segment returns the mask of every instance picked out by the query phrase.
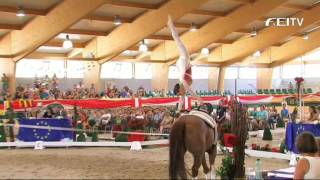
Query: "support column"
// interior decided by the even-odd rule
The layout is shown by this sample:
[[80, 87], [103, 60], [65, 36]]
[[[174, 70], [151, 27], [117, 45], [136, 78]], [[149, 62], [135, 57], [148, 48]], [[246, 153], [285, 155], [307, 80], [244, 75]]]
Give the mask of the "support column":
[[[5, 73], [9, 78], [9, 93], [14, 96], [16, 84], [16, 74], [15, 76], [16, 68], [16, 63], [11, 59], [4, 58], [0, 58], [0, 75], [2, 78], [2, 74]], [[2, 82], [1, 84], [1, 92], [2, 90]]]
[[209, 71], [208, 84], [208, 89], [211, 90], [216, 90], [218, 89], [219, 75], [219, 68], [217, 67], [209, 67]]
[[224, 87], [225, 77], [226, 67], [222, 67], [220, 68], [219, 69], [218, 85], [218, 88], [219, 92], [222, 92], [220, 93], [224, 92]]
[[257, 79], [257, 89], [268, 89], [272, 88], [272, 77], [273, 69], [271, 68], [258, 68]]
[[155, 63], [153, 64], [152, 65], [152, 84], [151, 82], [153, 91], [155, 89], [161, 90], [162, 89], [164, 89], [166, 91], [168, 91], [168, 78], [169, 66], [166, 64]]
[[[93, 84], [94, 84], [97, 90], [100, 91], [102, 87], [101, 86], [100, 74], [101, 70], [101, 66], [98, 62], [94, 61], [90, 61], [92, 62], [86, 62], [85, 70], [84, 74], [83, 83], [85, 87], [90, 87], [92, 83]], [[89, 65], [90, 67], [90, 68], [88, 67]]]

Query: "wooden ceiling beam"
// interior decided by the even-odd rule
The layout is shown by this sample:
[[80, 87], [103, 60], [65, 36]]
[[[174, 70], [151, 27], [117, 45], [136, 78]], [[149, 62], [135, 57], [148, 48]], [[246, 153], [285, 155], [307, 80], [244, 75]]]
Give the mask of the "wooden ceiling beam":
[[70, 34], [74, 34], [87, 35], [102, 36], [106, 36], [110, 33], [109, 32], [97, 31], [90, 30], [76, 29], [68, 29], [64, 31], [63, 32], [63, 33]]
[[88, 15], [89, 13], [105, 3], [106, 0], [82, 0], [80, 4], [78, 0], [70, 0], [66, 1], [63, 1], [56, 6], [45, 16], [37, 16], [20, 30], [15, 30], [10, 32], [6, 35], [0, 40], [0, 55], [14, 55], [13, 61], [17, 61], [23, 58], [34, 51], [47, 42], [52, 39], [60, 33], [71, 26], [82, 18]]
[[[87, 16], [83, 19], [98, 21], [113, 22], [114, 22], [115, 18], [116, 17], [110, 16], [101, 16], [93, 15], [89, 15]], [[120, 15], [121, 22], [124, 23], [132, 23], [133, 21], [133, 19], [125, 17], [121, 17]]]
[[172, 40], [172, 36], [162, 35], [151, 35], [145, 38], [146, 39], [161, 40]]
[[274, 60], [270, 65], [270, 67], [274, 67], [279, 66], [292, 60], [309, 52], [319, 47], [320, 45], [320, 29], [309, 34], [309, 39], [307, 40], [302, 39], [301, 37], [297, 37], [279, 47], [271, 49], [272, 51], [272, 57], [271, 55], [272, 60]]
[[154, 9], [154, 10], [159, 8], [159, 4], [149, 4], [141, 3], [129, 2], [113, 1], [110, 1], [106, 2], [106, 4], [110, 4], [115, 6], [128, 7], [136, 8], [149, 9]]
[[[96, 37], [97, 43], [97, 52], [96, 56], [100, 59], [99, 63], [103, 63], [122, 53], [122, 52], [136, 44], [143, 39], [153, 34], [161, 29], [166, 26], [168, 15], [169, 13], [174, 21], [178, 19], [187, 13], [192, 11], [196, 9], [208, 1], [209, 0], [196, 0], [198, 1], [190, 0], [175, 0], [173, 1], [169, 1], [157, 9], [152, 11], [148, 11], [139, 17], [132, 23], [124, 26], [120, 26], [113, 31], [107, 36], [101, 37]], [[183, 6], [180, 5], [183, 4]], [[118, 40], [121, 39], [121, 41]]]
[[[50, 41], [46, 43], [42, 46], [57, 47], [63, 47], [63, 42], [51, 41]], [[85, 43], [83, 43], [73, 42], [73, 47], [76, 48], [83, 48], [85, 47]]]
[[[223, 66], [229, 66], [235, 63], [241, 62], [247, 58], [245, 57], [251, 56], [255, 51], [262, 50], [269, 47], [274, 44], [280, 40], [283, 40], [293, 35], [309, 26], [313, 25], [313, 24], [318, 22], [320, 18], [320, 5], [306, 11], [302, 11], [294, 16], [292, 17], [304, 18], [303, 26], [296, 26], [280, 27], [282, 28], [276, 27], [269, 27], [264, 29], [260, 31], [256, 37], [250, 38], [246, 38], [238, 40], [231, 45], [223, 45], [210, 53], [209, 57], [213, 58], [217, 58], [217, 55], [220, 54], [219, 61], [224, 61]], [[291, 52], [291, 48], [286, 50]]]
[[295, 9], [300, 11], [304, 11], [310, 9], [310, 7], [305, 5], [291, 4], [284, 4], [282, 7], [293, 9]]
[[[255, 52], [266, 48], [278, 42], [282, 39], [285, 39], [293, 35], [309, 26], [310, 26], [318, 22], [320, 18], [320, 14], [317, 12], [320, 12], [320, 5], [318, 5], [309, 10], [302, 11], [294, 16], [295, 17], [304, 18], [303, 25], [301, 26], [296, 26], [280, 27], [282, 28], [276, 27], [269, 27], [264, 29], [260, 31], [256, 37], [252, 38], [241, 39], [235, 42], [231, 45], [224, 45], [214, 50], [209, 56], [213, 57], [214, 56], [216, 57], [217, 54], [220, 54], [220, 60], [224, 61], [223, 66], [229, 66], [235, 63], [245, 61], [246, 57], [250, 56]], [[298, 38], [301, 39], [301, 37]], [[286, 50], [289, 51], [289, 49]], [[291, 53], [291, 48], [290, 51]]]
[[203, 10], [193, 10], [195, 11], [191, 11], [190, 14], [203, 15], [215, 17], [222, 17], [226, 15], [226, 13], [222, 12], [215, 11]]
[[243, 4], [249, 4], [254, 2], [254, 0], [227, 0], [230, 1], [237, 2]]
[[0, 29], [16, 30], [21, 30], [22, 28], [23, 27], [19, 25], [9, 24], [0, 24]]
[[[26, 13], [24, 14], [35, 15], [45, 16], [48, 12], [48, 10], [39, 10], [33, 9], [23, 8], [23, 11]], [[20, 9], [17, 7], [1, 6], [0, 7], [0, 11], [3, 12], [14, 13], [18, 13], [16, 12]]]
[[[261, 17], [275, 8], [287, 1], [285, 0], [269, 0], [267, 1], [263, 0], [259, 0], [252, 4], [246, 4], [238, 8], [223, 18], [214, 19], [205, 24], [201, 28], [194, 32], [187, 32], [182, 35], [181, 39], [184, 43], [190, 55], [191, 53], [198, 52], [202, 48], [207, 46], [222, 39], [229, 34], [240, 29], [247, 24], [248, 24], [260, 17]], [[167, 43], [162, 43], [152, 52], [151, 57], [153, 59], [160, 59], [165, 58], [168, 60], [176, 59], [179, 55], [179, 51], [175, 42], [165, 42]]]

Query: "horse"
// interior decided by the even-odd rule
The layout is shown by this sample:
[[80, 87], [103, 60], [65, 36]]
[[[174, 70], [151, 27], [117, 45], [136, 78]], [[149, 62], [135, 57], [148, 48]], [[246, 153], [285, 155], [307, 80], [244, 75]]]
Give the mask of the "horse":
[[[217, 152], [217, 140], [218, 134], [216, 130], [208, 125], [201, 117], [194, 115], [187, 115], [189, 114], [180, 116], [173, 124], [170, 134], [169, 153], [169, 179], [177, 179], [179, 175], [183, 179], [187, 179], [187, 177], [184, 159], [184, 156], [187, 150], [192, 154], [194, 162], [192, 168], [192, 178], [197, 178], [198, 174], [198, 170], [202, 164], [207, 179], [211, 178], [214, 179], [214, 173], [213, 166]], [[205, 155], [206, 151], [209, 155], [209, 163], [210, 167], [207, 166]], [[212, 110], [212, 106], [209, 104], [211, 106], [211, 110], [206, 113], [211, 114]]]

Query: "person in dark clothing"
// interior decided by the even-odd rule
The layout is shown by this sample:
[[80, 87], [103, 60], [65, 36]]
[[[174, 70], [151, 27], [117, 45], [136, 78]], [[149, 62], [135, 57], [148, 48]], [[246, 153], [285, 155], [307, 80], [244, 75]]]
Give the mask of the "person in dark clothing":
[[53, 118], [53, 110], [51, 108], [47, 108], [49, 109], [44, 113], [43, 118]]
[[219, 103], [218, 107], [216, 111], [217, 118], [216, 122], [217, 120], [217, 123], [221, 123], [225, 120], [226, 116], [226, 107], [223, 106], [223, 101], [219, 101]]

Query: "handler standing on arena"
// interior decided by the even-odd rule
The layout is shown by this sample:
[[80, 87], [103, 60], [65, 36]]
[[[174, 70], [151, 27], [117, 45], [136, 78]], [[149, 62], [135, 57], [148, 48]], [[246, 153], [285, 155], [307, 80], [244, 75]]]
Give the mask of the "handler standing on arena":
[[175, 85], [174, 88], [174, 94], [180, 96], [178, 111], [180, 111], [183, 109], [184, 101], [187, 92], [191, 93], [192, 97], [193, 97], [200, 101], [201, 106], [202, 105], [202, 101], [192, 90], [190, 86], [192, 85], [192, 73], [190, 61], [190, 57], [188, 53], [186, 48], [180, 39], [177, 31], [174, 25], [170, 15], [168, 17], [168, 26], [171, 32], [172, 36], [176, 43], [177, 43], [180, 55], [179, 58], [176, 63], [176, 66], [179, 72], [179, 80], [180, 82]]

